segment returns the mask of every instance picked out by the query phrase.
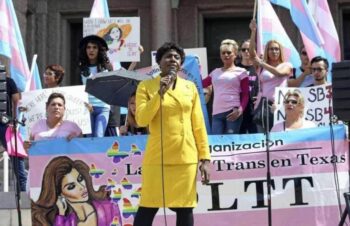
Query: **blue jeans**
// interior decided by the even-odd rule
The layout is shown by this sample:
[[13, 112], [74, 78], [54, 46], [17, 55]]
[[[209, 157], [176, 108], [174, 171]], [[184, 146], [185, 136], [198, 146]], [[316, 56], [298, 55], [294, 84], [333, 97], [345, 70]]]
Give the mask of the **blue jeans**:
[[217, 114], [212, 116], [212, 134], [239, 134], [241, 124], [243, 119], [243, 115], [239, 116], [235, 121], [228, 121], [226, 118], [226, 116], [232, 112], [232, 110], [229, 111]]
[[[10, 156], [11, 163], [15, 173], [16, 177], [17, 178], [18, 178], [19, 183], [19, 187], [20, 191], [26, 191], [27, 176], [27, 172], [25, 170], [25, 165], [24, 158], [20, 157], [16, 157]], [[17, 161], [17, 169], [16, 166], [16, 159]]]
[[92, 136], [95, 137], [104, 137], [105, 132], [107, 125], [109, 117], [109, 108], [103, 107], [99, 107], [93, 106], [93, 111], [91, 114], [91, 122]]

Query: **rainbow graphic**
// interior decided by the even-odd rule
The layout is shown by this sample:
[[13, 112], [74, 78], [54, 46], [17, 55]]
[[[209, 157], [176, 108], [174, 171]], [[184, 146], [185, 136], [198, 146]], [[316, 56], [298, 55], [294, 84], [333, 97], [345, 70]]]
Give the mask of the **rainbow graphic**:
[[123, 211], [123, 217], [128, 218], [131, 216], [135, 216], [135, 215], [137, 211], [137, 206], [136, 208], [132, 206], [131, 202], [126, 198], [123, 198], [123, 208], [122, 213]]
[[131, 197], [135, 198], [139, 198], [141, 195], [141, 187], [138, 188], [138, 189], [134, 191], [131, 195]]
[[141, 155], [141, 151], [136, 144], [131, 144], [131, 152], [135, 155]]
[[128, 179], [124, 177], [121, 181], [122, 182], [120, 182], [124, 189], [130, 190], [132, 188], [132, 184], [128, 181]]
[[107, 185], [106, 190], [111, 190], [115, 188], [116, 184], [117, 183], [113, 180], [109, 178], [107, 180]]
[[100, 176], [104, 174], [105, 171], [103, 169], [99, 169], [94, 165], [96, 164], [92, 163], [90, 169], [89, 173], [91, 174], [89, 175], [96, 177], [94, 178], [99, 178]]
[[119, 143], [116, 141], [115, 141], [112, 146], [107, 152], [107, 156], [109, 157], [113, 157], [113, 162], [116, 163], [120, 162], [123, 159], [127, 157], [128, 157], [129, 154], [127, 152], [119, 151]]
[[120, 189], [119, 187], [118, 190], [113, 190], [111, 196], [112, 201], [116, 203], [121, 199], [122, 195], [121, 187]]
[[121, 226], [119, 220], [120, 219], [116, 216], [114, 216], [112, 223], [111, 222], [110, 226]]

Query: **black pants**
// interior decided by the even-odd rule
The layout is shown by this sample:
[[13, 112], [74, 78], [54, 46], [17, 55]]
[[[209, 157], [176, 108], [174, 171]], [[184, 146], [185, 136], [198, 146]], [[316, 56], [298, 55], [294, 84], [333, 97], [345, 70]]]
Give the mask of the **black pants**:
[[[152, 226], [153, 220], [158, 210], [158, 208], [139, 207], [134, 220], [133, 226]], [[193, 208], [169, 208], [173, 211], [176, 212], [176, 226], [192, 226], [194, 225], [193, 216]]]

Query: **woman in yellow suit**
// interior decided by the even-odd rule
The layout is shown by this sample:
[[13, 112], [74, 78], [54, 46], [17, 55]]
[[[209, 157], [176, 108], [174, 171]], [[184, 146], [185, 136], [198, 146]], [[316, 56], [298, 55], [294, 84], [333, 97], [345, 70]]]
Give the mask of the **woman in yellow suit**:
[[151, 226], [159, 207], [167, 207], [176, 212], [176, 226], [193, 226], [193, 209], [196, 205], [196, 178], [198, 165], [201, 172], [202, 182], [206, 185], [209, 181], [209, 170], [210, 156], [206, 129], [198, 93], [194, 84], [177, 76], [185, 57], [185, 53], [181, 47], [173, 43], [164, 43], [157, 51], [156, 60], [160, 67], [161, 71], [160, 75], [153, 79], [144, 81], [139, 84], [136, 95], [136, 120], [138, 125], [144, 127], [149, 126], [149, 135], [142, 166], [142, 189], [140, 205], [134, 221], [134, 226]]

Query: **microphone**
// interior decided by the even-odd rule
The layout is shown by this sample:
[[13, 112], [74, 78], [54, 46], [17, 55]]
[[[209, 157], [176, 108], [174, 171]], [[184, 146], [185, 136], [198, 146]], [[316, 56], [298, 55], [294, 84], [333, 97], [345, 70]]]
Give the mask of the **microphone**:
[[[169, 82], [167, 83], [162, 83], [161, 86], [161, 96], [162, 98], [164, 94], [167, 90], [167, 86], [176, 78], [177, 72], [176, 68], [174, 67], [172, 67], [169, 71], [167, 76], [169, 77]], [[174, 81], [172, 88], [173, 89], [175, 89], [175, 83]]]

